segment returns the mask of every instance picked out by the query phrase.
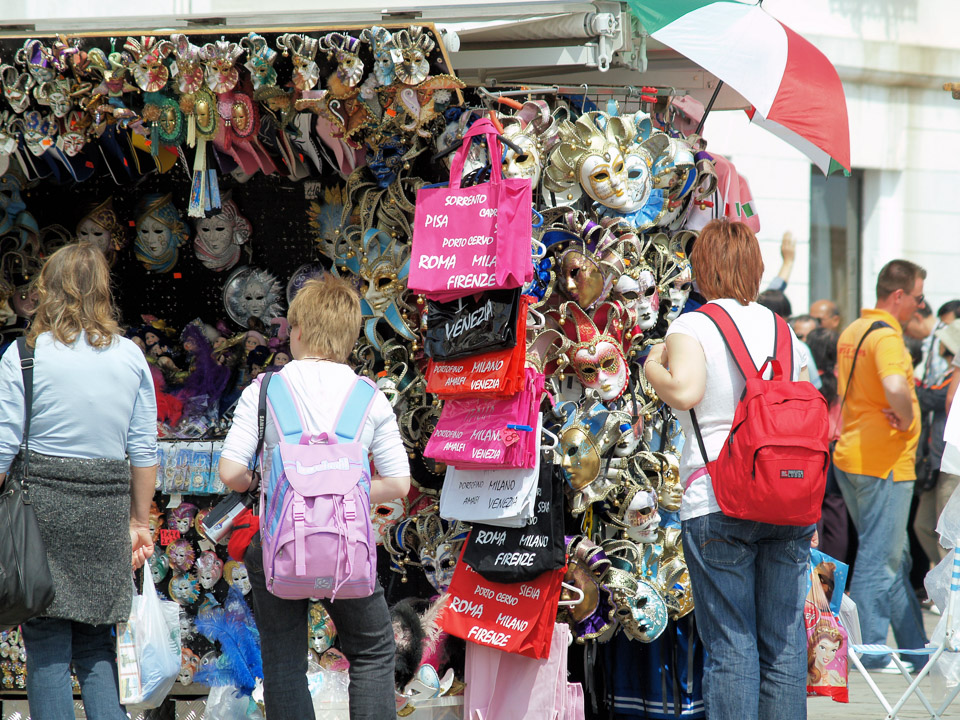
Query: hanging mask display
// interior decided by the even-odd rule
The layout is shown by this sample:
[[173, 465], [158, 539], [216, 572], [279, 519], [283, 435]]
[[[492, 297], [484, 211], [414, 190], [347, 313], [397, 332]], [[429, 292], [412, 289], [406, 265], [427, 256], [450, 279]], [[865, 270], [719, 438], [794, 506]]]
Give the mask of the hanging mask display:
[[328, 613], [321, 603], [315, 602], [310, 605], [309, 618], [310, 622], [309, 641], [310, 649], [320, 655], [332, 647], [336, 638], [336, 628]]
[[242, 327], [249, 327], [249, 321], [255, 317], [265, 326], [269, 326], [271, 319], [282, 316], [281, 299], [282, 289], [278, 280], [269, 272], [254, 268], [243, 267], [235, 269], [225, 283], [223, 292], [224, 306], [229, 317]]
[[148, 93], [143, 96], [147, 103], [144, 108], [143, 119], [150, 122], [151, 153], [155, 155], [159, 152], [160, 146], [174, 147], [178, 146], [186, 140], [188, 125], [187, 119], [184, 115], [177, 100], [171, 97], [157, 93]]
[[200, 586], [207, 590], [212, 589], [219, 581], [223, 574], [223, 562], [214, 552], [208, 551], [204, 551], [195, 561], [196, 570]]
[[393, 526], [401, 519], [406, 516], [409, 510], [409, 503], [405, 497], [384, 502], [374, 506], [371, 517], [377, 544], [383, 546], [385, 536], [392, 531]]
[[185, 572], [192, 567], [196, 558], [194, 549], [190, 542], [181, 538], [169, 544], [166, 549], [166, 553], [172, 567], [181, 572]]
[[417, 518], [415, 534], [419, 541], [419, 560], [425, 576], [432, 586], [439, 592], [445, 592], [449, 585], [463, 545], [469, 531], [468, 526], [458, 522], [448, 523], [440, 518], [436, 508], [434, 511], [422, 514]]
[[616, 607], [616, 616], [625, 633], [632, 639], [642, 642], [651, 642], [661, 635], [666, 628], [668, 620], [667, 606], [660, 592], [654, 584], [641, 577], [641, 553], [631, 540], [613, 540], [601, 544], [612, 566], [604, 574], [603, 581], [611, 590]]
[[557, 619], [569, 623], [574, 639], [580, 644], [606, 635], [615, 625], [614, 613], [615, 608], [610, 591], [600, 580], [610, 565], [605, 553], [597, 544], [581, 536], [567, 537], [567, 550], [568, 564], [564, 579], [566, 585], [583, 593], [582, 599], [574, 604], [567, 605], [576, 595], [566, 586], [561, 591], [561, 610]]
[[393, 33], [393, 44], [399, 52], [400, 61], [396, 62], [396, 54], [394, 54], [394, 71], [396, 79], [407, 85], [416, 85], [424, 81], [428, 76], [430, 68], [427, 56], [436, 46], [434, 40], [421, 27], [413, 27]]
[[115, 260], [115, 254], [126, 246], [127, 240], [125, 229], [121, 223], [113, 207], [113, 197], [108, 197], [85, 214], [77, 224], [75, 232], [77, 240], [81, 242], [88, 242], [98, 247], [105, 255], [111, 263]]
[[173, 74], [176, 80], [177, 86], [181, 94], [193, 94], [202, 88], [204, 80], [204, 72], [200, 57], [200, 49], [190, 41], [185, 34], [173, 34], [170, 39], [173, 45], [173, 52], [175, 59]]
[[192, 684], [193, 678], [199, 667], [199, 656], [188, 648], [184, 647], [181, 651], [181, 668], [177, 678], [180, 683], [185, 686]]
[[[87, 141], [87, 132], [90, 122], [90, 118], [80, 111], [71, 111], [63, 121], [63, 127], [57, 139], [57, 146], [67, 157], [75, 157], [82, 151]], [[2, 144], [0, 144], [0, 152], [2, 152]]]
[[224, 93], [233, 90], [239, 81], [239, 73], [235, 65], [244, 50], [236, 43], [223, 39], [203, 45], [200, 49], [199, 58], [204, 66], [204, 75], [207, 87], [215, 93]]
[[[598, 307], [591, 318], [575, 303], [567, 302], [560, 307], [560, 322], [570, 341], [566, 353], [579, 380], [585, 387], [595, 391], [602, 401], [609, 402], [620, 398], [627, 388], [629, 373], [621, 339], [624, 325], [623, 315], [615, 305], [606, 303]], [[598, 329], [598, 324], [603, 327], [602, 331]]]
[[328, 57], [337, 61], [336, 77], [340, 85], [345, 88], [355, 88], [363, 78], [364, 67], [359, 55], [360, 40], [344, 33], [329, 33], [321, 38], [319, 42], [319, 48], [327, 53]]
[[254, 90], [258, 90], [263, 87], [270, 87], [276, 85], [277, 75], [274, 65], [277, 56], [277, 52], [270, 48], [263, 36], [252, 32], [240, 41], [240, 46], [247, 52], [247, 61], [244, 65], [250, 73]]
[[69, 81], [61, 79], [59, 80], [47, 81], [39, 85], [33, 92], [38, 104], [49, 107], [54, 116], [58, 118], [65, 118], [74, 106], [71, 97], [71, 85]]
[[660, 298], [655, 276], [652, 270], [647, 264], [643, 263], [632, 267], [621, 275], [616, 283], [615, 294], [621, 301], [626, 309], [629, 319], [629, 323], [638, 327], [644, 331], [651, 330], [656, 324], [659, 318]]
[[557, 125], [546, 103], [542, 101], [527, 101], [515, 115], [502, 118], [503, 129], [503, 137], [511, 141], [523, 151], [519, 154], [511, 146], [504, 146], [503, 176], [513, 178], [529, 178], [534, 189], [539, 186], [542, 169], [550, 153], [559, 141], [559, 134]]
[[394, 41], [393, 34], [382, 27], [375, 26], [361, 31], [361, 41], [370, 45], [374, 58], [374, 78], [379, 86], [388, 86], [393, 83], [396, 75], [396, 64], [402, 56]]
[[191, 574], [178, 574], [173, 576], [168, 585], [168, 595], [175, 601], [182, 605], [191, 605], [199, 599], [200, 595], [199, 585], [195, 576]]
[[178, 259], [179, 249], [189, 238], [189, 232], [178, 210], [172, 201], [172, 195], [149, 194], [141, 198], [137, 208], [136, 237], [134, 246], [136, 257], [149, 272], [163, 273], [171, 271]]
[[196, 256], [205, 267], [217, 272], [225, 271], [235, 266], [240, 259], [241, 249], [245, 249], [249, 257], [252, 232], [252, 224], [241, 213], [235, 202], [228, 196], [222, 201], [220, 211], [212, 216], [198, 219], [193, 222], [195, 233], [193, 242]]
[[169, 40], [160, 40], [151, 36], [138, 39], [129, 36], [124, 44], [124, 50], [130, 53], [135, 63], [132, 70], [133, 79], [141, 89], [147, 92], [158, 92], [166, 86], [170, 76], [169, 69], [162, 61], [174, 51], [174, 44]]
[[159, 585], [169, 572], [170, 567], [169, 558], [165, 553], [156, 549], [148, 562], [149, 568], [155, 584]]
[[319, 68], [315, 60], [319, 44], [318, 40], [302, 34], [287, 33], [277, 38], [276, 43], [277, 47], [282, 53], [285, 58], [292, 55], [293, 69], [292, 81], [295, 88], [301, 92], [312, 90], [317, 84], [319, 80]]
[[247, 569], [242, 562], [232, 561], [228, 561], [225, 565], [223, 571], [223, 575], [227, 582], [230, 586], [237, 585], [240, 589], [243, 595], [247, 595], [251, 591], [251, 586]]
[[36, 156], [42, 155], [55, 145], [55, 139], [59, 130], [59, 126], [55, 118], [51, 115], [44, 115], [34, 109], [25, 113], [22, 119], [23, 139], [29, 151]]
[[668, 295], [670, 306], [666, 314], [666, 319], [670, 322], [679, 316], [686, 304], [693, 286], [692, 271], [689, 261], [683, 259], [678, 261], [676, 275], [668, 281]]

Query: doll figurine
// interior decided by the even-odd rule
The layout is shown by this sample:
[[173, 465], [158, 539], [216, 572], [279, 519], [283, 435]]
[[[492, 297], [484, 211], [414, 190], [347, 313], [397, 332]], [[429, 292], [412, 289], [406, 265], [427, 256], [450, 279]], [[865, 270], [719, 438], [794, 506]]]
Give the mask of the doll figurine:
[[173, 205], [171, 195], [148, 194], [141, 198], [137, 210], [135, 253], [137, 258], [148, 271], [159, 273], [170, 272], [178, 260], [179, 248], [189, 237], [188, 229], [181, 218], [180, 211]]

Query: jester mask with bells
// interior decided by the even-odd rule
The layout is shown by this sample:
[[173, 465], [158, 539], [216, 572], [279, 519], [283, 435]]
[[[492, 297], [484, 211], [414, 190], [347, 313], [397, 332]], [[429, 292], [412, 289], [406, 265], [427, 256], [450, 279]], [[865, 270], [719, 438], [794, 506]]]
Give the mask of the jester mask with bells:
[[541, 177], [542, 169], [552, 149], [560, 141], [557, 125], [546, 103], [542, 101], [527, 101], [514, 115], [500, 118], [503, 128], [503, 137], [511, 141], [521, 149], [522, 153], [518, 154], [513, 148], [506, 146], [503, 162], [503, 176], [511, 178], [530, 178], [532, 187], [538, 187]]
[[688, 570], [685, 560], [681, 538], [681, 531], [679, 527], [657, 528], [655, 540], [643, 547], [642, 567], [644, 575], [659, 589], [666, 604], [671, 619], [676, 620], [690, 613], [694, 608], [694, 603]]
[[[603, 636], [611, 629], [614, 623], [614, 605], [610, 590], [599, 581], [611, 564], [601, 547], [584, 536], [567, 537], [566, 553], [569, 560], [563, 582], [583, 592], [583, 598], [575, 604], [562, 607], [557, 620], [567, 622], [576, 641], [580, 643]], [[572, 601], [575, 594], [565, 587], [561, 591], [561, 601]]]
[[582, 309], [589, 311], [607, 299], [616, 280], [626, 267], [623, 254], [637, 255], [635, 235], [618, 235], [590, 220], [582, 213], [566, 210], [561, 223], [553, 225], [543, 233], [541, 240], [551, 254], [556, 257], [553, 264], [557, 278], [556, 287], [563, 296], [579, 305]]
[[668, 608], [660, 588], [645, 577], [642, 564], [642, 552], [635, 543], [627, 539], [605, 541], [602, 545], [612, 565], [601, 579], [611, 589], [616, 607], [616, 617], [627, 636], [641, 642], [651, 642], [662, 634], [668, 623]]
[[[581, 116], [575, 123], [564, 121], [559, 128], [561, 143], [551, 155], [544, 184], [546, 189], [559, 193], [578, 183], [589, 196], [598, 203], [601, 213], [628, 217], [632, 226], [638, 231], [654, 226], [663, 212], [664, 200], [662, 190], [654, 189], [651, 169], [657, 157], [645, 147], [651, 140], [637, 141], [637, 129], [634, 116], [613, 117], [601, 112], [592, 112]], [[654, 151], [660, 146], [656, 143], [651, 143]]]
[[655, 326], [659, 318], [660, 294], [655, 275], [653, 270], [642, 258], [618, 277], [614, 290], [614, 295], [622, 304], [626, 312], [628, 325], [638, 328], [642, 331], [649, 331]]
[[566, 489], [572, 514], [579, 515], [591, 504], [602, 500], [615, 490], [621, 473], [626, 467], [625, 459], [634, 451], [639, 441], [633, 432], [630, 416], [626, 412], [609, 410], [600, 403], [582, 407], [577, 402], [567, 401], [558, 405], [556, 411], [564, 419], [558, 433], [560, 442], [556, 451], [567, 484]]
[[622, 342], [624, 323], [624, 315], [618, 307], [611, 303], [603, 303], [594, 311], [592, 319], [575, 302], [566, 302], [560, 308], [560, 323], [568, 340], [565, 353], [579, 380], [585, 387], [595, 391], [603, 402], [611, 402], [621, 397], [627, 388], [629, 379], [629, 372]]
[[344, 230], [344, 242], [337, 244], [335, 260], [337, 264], [362, 279], [365, 285], [361, 302], [361, 307], [366, 338], [375, 349], [381, 348], [381, 340], [376, 328], [380, 320], [385, 320], [392, 329], [404, 339], [411, 342], [416, 339], [403, 317], [403, 310], [411, 310], [404, 301], [410, 260], [410, 246], [382, 230], [372, 228], [363, 233], [358, 226], [350, 226]]

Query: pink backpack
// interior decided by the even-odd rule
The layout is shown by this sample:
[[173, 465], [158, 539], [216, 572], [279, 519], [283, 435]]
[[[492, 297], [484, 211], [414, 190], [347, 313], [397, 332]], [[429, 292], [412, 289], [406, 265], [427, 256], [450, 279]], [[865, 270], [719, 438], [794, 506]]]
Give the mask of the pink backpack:
[[285, 599], [356, 598], [371, 596], [376, 580], [376, 545], [370, 517], [369, 495], [371, 474], [367, 454], [359, 439], [376, 392], [376, 386], [365, 378], [358, 378], [339, 412], [332, 432], [305, 434], [302, 412], [282, 372], [273, 383], [269, 372], [263, 379], [267, 401], [281, 440], [273, 450], [270, 476], [262, 481], [260, 517], [264, 568], [268, 592]]

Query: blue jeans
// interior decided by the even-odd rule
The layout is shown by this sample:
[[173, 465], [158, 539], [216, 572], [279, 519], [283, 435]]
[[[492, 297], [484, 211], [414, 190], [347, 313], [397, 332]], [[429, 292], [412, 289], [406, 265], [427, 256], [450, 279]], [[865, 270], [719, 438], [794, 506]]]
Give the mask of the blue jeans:
[[[888, 629], [892, 627], [898, 648], [922, 648], [926, 642], [921, 609], [909, 579], [911, 563], [907, 533], [907, 526], [914, 482], [893, 482], [891, 477], [883, 478], [847, 473], [837, 468], [836, 477], [849, 513], [858, 533], [859, 544], [849, 595], [857, 603], [863, 644], [882, 644], [887, 642]], [[888, 664], [889, 656], [863, 656], [864, 667], [875, 668]], [[903, 654], [903, 658], [920, 667], [925, 663], [926, 656]]]
[[696, 607], [696, 625], [706, 652], [703, 691], [707, 720], [805, 720], [806, 714], [807, 642], [803, 614], [810, 541], [815, 527], [779, 526], [733, 518], [717, 512], [682, 522], [682, 541]]
[[119, 701], [118, 676], [116, 662], [116, 643], [112, 625], [93, 625], [56, 618], [35, 618], [22, 625], [22, 633], [27, 656], [27, 672], [26, 683], [30, 712], [32, 720], [67, 720], [75, 717], [70, 667], [72, 661], [80, 686], [86, 717], [92, 720], [127, 720], [127, 716]]
[[[315, 715], [307, 681], [309, 616], [309, 601], [277, 598], [266, 589], [259, 533], [251, 543], [244, 557], [252, 586], [253, 608], [260, 636], [264, 679], [264, 700], [269, 720], [313, 720]], [[396, 720], [395, 685], [395, 645], [392, 624], [382, 587], [378, 583], [373, 595], [367, 598], [324, 601], [324, 605], [334, 623], [343, 653], [349, 661], [349, 688], [350, 720]]]

